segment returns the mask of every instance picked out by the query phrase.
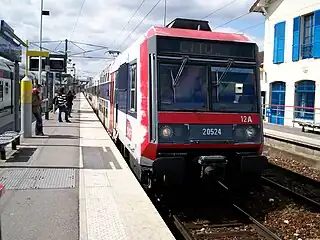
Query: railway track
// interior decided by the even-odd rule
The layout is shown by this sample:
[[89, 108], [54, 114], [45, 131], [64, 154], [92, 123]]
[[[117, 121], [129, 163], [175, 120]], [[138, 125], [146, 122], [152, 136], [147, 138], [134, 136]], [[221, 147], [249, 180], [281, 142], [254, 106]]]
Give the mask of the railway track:
[[[313, 190], [317, 187], [315, 181], [298, 174], [292, 173], [294, 177], [290, 176], [289, 171], [285, 174], [282, 169], [276, 166], [271, 166], [262, 178], [262, 184], [268, 186], [273, 189], [274, 194], [270, 194], [266, 196], [259, 196], [255, 198], [238, 202], [239, 199], [233, 198], [228, 192], [228, 188], [219, 182], [220, 190], [224, 189], [224, 196], [219, 195], [214, 187], [214, 195], [204, 200], [203, 197], [204, 187], [194, 193], [189, 194], [189, 196], [177, 194], [178, 198], [168, 202], [166, 198], [148, 195], [171, 230], [175, 235], [177, 239], [198, 240], [221, 239], [225, 240], [246, 239], [258, 240], [263, 239], [300, 239], [310, 239], [319, 236], [319, 232], [315, 231], [309, 235], [302, 232], [309, 232], [317, 226], [319, 221], [312, 221], [312, 219], [316, 219], [315, 215], [310, 214], [304, 209], [289, 205], [294, 201], [290, 199], [286, 199], [283, 195], [289, 195], [294, 199], [298, 199], [306, 204], [318, 208], [317, 197]], [[289, 215], [297, 215], [297, 212], [305, 214], [300, 222], [290, 218], [277, 211], [285, 210]], [[308, 196], [304, 193], [305, 188], [301, 186], [301, 181], [305, 185], [311, 186], [312, 190]], [[291, 229], [298, 229], [299, 225], [303, 225], [300, 233], [295, 232]], [[206, 204], [210, 209], [203, 209], [199, 212], [197, 208], [205, 206]], [[291, 187], [285, 186], [281, 183], [288, 183], [291, 182]], [[299, 193], [295, 191], [300, 185], [301, 192]], [[275, 196], [277, 192], [281, 192], [281, 197]], [[276, 203], [268, 202], [274, 198]], [[259, 201], [264, 202], [259, 206]], [[212, 189], [212, 183], [208, 187]], [[290, 225], [286, 223], [288, 218]], [[178, 210], [174, 208], [178, 205]], [[287, 204], [291, 207], [286, 208]], [[248, 205], [250, 205], [257, 205], [254, 207]], [[260, 200], [264, 197], [267, 199]], [[221, 199], [220, 203], [217, 199]]]
[[[236, 205], [233, 205], [234, 209], [243, 214], [242, 219], [238, 220], [228, 221], [220, 223], [206, 223], [205, 221], [191, 222], [184, 220], [181, 216], [177, 215], [172, 215], [173, 222], [178, 230], [180, 231], [182, 237], [187, 240], [220, 239], [246, 239], [257, 240], [261, 239], [280, 240], [282, 239], [278, 236], [242, 209]], [[248, 219], [243, 219], [245, 215]]]
[[197, 201], [191, 200], [189, 207], [174, 211], [173, 209], [171, 217], [173, 223], [175, 227], [179, 232], [179, 236], [177, 239], [199, 240], [210, 239], [222, 239], [226, 240], [233, 239], [256, 239], [254, 240], [265, 239], [280, 240], [281, 238], [265, 226], [259, 221], [253, 217], [245, 210], [233, 202], [232, 197], [228, 196], [228, 188], [222, 183], [218, 181], [218, 188], [214, 190], [213, 194], [201, 196]]
[[320, 182], [294, 172], [276, 165], [270, 163], [268, 168], [263, 174], [262, 179], [263, 183], [277, 188], [291, 195], [293, 198], [298, 199], [320, 210]]
[[[264, 176], [261, 181], [263, 192], [254, 197], [245, 197], [239, 201], [240, 197], [233, 197], [231, 193], [228, 197], [220, 196], [223, 202], [212, 202], [211, 206], [215, 205], [219, 207], [208, 210], [204, 210], [205, 214], [198, 213], [173, 214], [171, 220], [180, 233], [181, 239], [195, 240], [212, 239], [222, 239], [226, 240], [233, 239], [300, 239], [311, 239], [320, 235], [318, 229], [320, 214], [320, 204], [315, 199], [311, 199], [301, 193], [282, 185], [277, 181], [270, 180], [272, 175], [274, 180], [276, 176], [269, 173], [269, 177]], [[316, 184], [312, 179], [306, 179], [301, 175], [300, 181]], [[227, 192], [229, 191], [227, 186], [220, 182], [217, 183]], [[299, 181], [296, 176], [295, 181]]]

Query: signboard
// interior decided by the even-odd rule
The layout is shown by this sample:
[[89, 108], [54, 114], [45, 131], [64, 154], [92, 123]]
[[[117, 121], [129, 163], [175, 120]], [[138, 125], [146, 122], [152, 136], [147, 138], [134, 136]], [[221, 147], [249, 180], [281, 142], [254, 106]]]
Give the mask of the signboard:
[[1, 33], [0, 34], [0, 56], [5, 58], [11, 61], [21, 61], [22, 50], [22, 46], [20, 46], [7, 36]]
[[[38, 71], [39, 69], [39, 59], [37, 56], [36, 58], [30, 57], [29, 62], [29, 70], [32, 71]], [[42, 59], [42, 70], [45, 71], [45, 67], [46, 63], [45, 59]]]
[[14, 33], [14, 30], [3, 20], [1, 20], [0, 43], [0, 56], [5, 58], [11, 61], [17, 61], [21, 62], [22, 48], [23, 47], [13, 40], [18, 38], [17, 37]]
[[[64, 58], [59, 58], [61, 59], [50, 59], [49, 62], [50, 62], [48, 66], [49, 66], [49, 71], [56, 72], [65, 72], [65, 62]], [[39, 57], [30, 57], [29, 64], [29, 70], [32, 71], [38, 71], [39, 69]], [[46, 59], [43, 58], [42, 61], [42, 71], [47, 71], [46, 66]], [[50, 58], [50, 55], [49, 56]]]
[[14, 31], [13, 28], [12, 28], [3, 20], [1, 20], [1, 31], [11, 39], [13, 37], [9, 35], [14, 35]]
[[50, 65], [45, 65], [45, 71], [48, 72], [50, 71]]
[[266, 109], [266, 117], [271, 117], [271, 108], [269, 107], [267, 108]]
[[49, 52], [43, 51], [27, 51], [27, 56], [32, 57], [40, 57], [38, 56], [45, 57], [49, 57]]
[[255, 43], [228, 42], [199, 39], [173, 38], [158, 37], [157, 42], [158, 53], [174, 53], [184, 55], [190, 55], [206, 57], [229, 57], [251, 59], [255, 59]]
[[50, 59], [50, 67], [51, 71], [58, 71], [56, 72], [60, 71], [64, 72], [65, 67], [64, 66], [64, 59]]

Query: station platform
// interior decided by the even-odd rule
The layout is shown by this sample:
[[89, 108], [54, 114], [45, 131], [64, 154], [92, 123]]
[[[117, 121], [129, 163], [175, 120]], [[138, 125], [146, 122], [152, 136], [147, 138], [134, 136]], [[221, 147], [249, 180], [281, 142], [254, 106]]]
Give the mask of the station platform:
[[108, 135], [87, 101], [82, 94], [78, 94], [75, 100], [71, 123], [58, 123], [56, 114], [50, 115], [50, 120], [44, 121], [44, 132], [46, 136], [23, 139], [17, 151], [5, 161], [0, 161], [0, 184], [5, 185], [6, 191], [1, 200], [1, 224], [2, 240], [13, 239], [25, 240], [50, 239], [64, 240], [79, 239], [84, 240], [167, 239], [174, 239], [172, 234], [127, 165], [120, 153]]
[[319, 148], [320, 150], [320, 133], [316, 132], [303, 132], [302, 133], [301, 128], [292, 127], [288, 126], [265, 123], [264, 124], [264, 135], [267, 137], [272, 137], [285, 140], [286, 141], [292, 141], [297, 143], [315, 148]]

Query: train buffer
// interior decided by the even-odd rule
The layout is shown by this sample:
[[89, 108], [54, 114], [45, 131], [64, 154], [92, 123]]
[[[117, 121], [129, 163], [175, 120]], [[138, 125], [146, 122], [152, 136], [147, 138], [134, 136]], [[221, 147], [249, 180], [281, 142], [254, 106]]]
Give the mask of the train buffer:
[[6, 160], [6, 146], [10, 144], [11, 143], [12, 150], [16, 150], [17, 149], [17, 145], [20, 145], [20, 138], [23, 133], [21, 130], [21, 132], [11, 131], [7, 131], [0, 135], [0, 156], [1, 160]]

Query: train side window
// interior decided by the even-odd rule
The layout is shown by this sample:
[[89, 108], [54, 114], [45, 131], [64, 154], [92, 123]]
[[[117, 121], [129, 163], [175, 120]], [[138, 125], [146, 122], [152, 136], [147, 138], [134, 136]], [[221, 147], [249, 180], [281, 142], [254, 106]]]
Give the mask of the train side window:
[[0, 100], [2, 103], [3, 99], [3, 81], [0, 81]]
[[7, 82], [5, 82], [5, 94], [8, 94], [9, 92], [9, 83]]
[[137, 108], [136, 103], [137, 92], [136, 94], [137, 77], [137, 66], [136, 64], [132, 64], [130, 67], [130, 111], [135, 112], [136, 112]]

